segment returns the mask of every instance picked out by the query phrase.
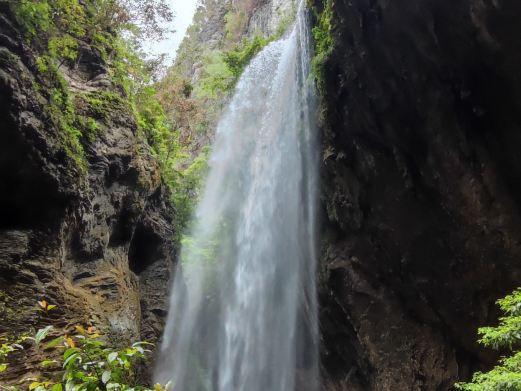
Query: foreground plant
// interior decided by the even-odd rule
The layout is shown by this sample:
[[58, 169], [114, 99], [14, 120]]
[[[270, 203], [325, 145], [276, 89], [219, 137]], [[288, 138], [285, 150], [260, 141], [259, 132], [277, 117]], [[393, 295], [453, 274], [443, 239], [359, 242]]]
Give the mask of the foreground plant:
[[4, 337], [0, 337], [0, 373], [5, 372], [8, 368], [9, 364], [7, 361], [9, 355], [13, 352], [19, 349], [23, 349], [23, 347], [17, 343], [11, 343], [8, 339]]
[[[153, 344], [143, 341], [137, 342], [126, 348], [118, 349], [108, 346], [96, 328], [92, 326], [85, 328], [79, 325], [75, 326], [75, 332], [71, 335], [66, 334], [51, 338], [52, 334], [56, 331], [53, 326], [49, 325], [37, 331], [34, 336], [21, 338], [15, 343], [11, 343], [5, 338], [0, 339], [0, 372], [5, 372], [8, 368], [10, 355], [18, 350], [26, 350], [26, 355], [32, 355], [41, 359], [40, 364], [42, 370], [51, 374], [48, 379], [41, 379], [33, 381], [28, 387], [29, 391], [105, 391], [109, 390], [120, 391], [166, 391], [168, 387], [157, 385], [152, 389], [145, 385], [138, 384], [136, 371], [145, 361], [151, 352], [150, 348]], [[57, 307], [43, 301], [38, 303], [41, 309], [47, 312]], [[20, 391], [18, 387], [6, 387], [0, 385], [0, 390]]]
[[478, 332], [481, 337], [478, 342], [487, 347], [497, 350], [506, 350], [512, 353], [511, 355], [500, 360], [498, 365], [488, 372], [478, 372], [474, 374], [471, 382], [467, 383], [459, 383], [455, 385], [457, 389], [468, 391], [521, 391], [521, 353], [520, 349], [521, 343], [521, 287], [509, 295], [504, 298], [496, 301], [500, 308], [505, 315], [499, 319], [500, 323], [497, 327], [484, 327], [479, 329]]

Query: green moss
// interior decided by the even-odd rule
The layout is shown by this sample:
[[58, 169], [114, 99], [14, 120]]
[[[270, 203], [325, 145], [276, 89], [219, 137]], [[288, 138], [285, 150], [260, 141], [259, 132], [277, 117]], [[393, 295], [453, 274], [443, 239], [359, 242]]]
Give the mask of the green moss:
[[60, 129], [61, 146], [70, 158], [74, 161], [81, 172], [85, 173], [87, 165], [81, 141], [82, 134], [77, 118], [74, 98], [69, 90], [68, 84], [60, 71], [59, 66], [63, 61], [73, 61], [77, 58], [78, 39], [84, 37], [85, 33], [84, 23], [85, 19], [84, 9], [79, 3], [67, 0], [58, 0], [51, 2], [44, 0], [23, 0], [12, 5], [14, 13], [24, 32], [25, 38], [39, 54], [36, 58], [35, 62], [37, 73], [37, 79], [33, 84], [36, 92], [40, 92], [48, 101], [45, 110], [53, 123]]
[[335, 42], [332, 33], [332, 28], [333, 24], [332, 19], [333, 15], [332, 6], [332, 0], [325, 0], [320, 9], [318, 6], [312, 6], [311, 9], [313, 13], [315, 24], [312, 30], [312, 34], [314, 39], [314, 56], [312, 60], [312, 72], [317, 84], [319, 93], [323, 93], [325, 80], [325, 65], [333, 50]]
[[84, 109], [98, 120], [109, 121], [113, 115], [116, 115], [123, 110], [128, 113], [129, 109], [128, 106], [129, 102], [118, 94], [114, 92], [101, 90], [82, 95], [81, 97], [85, 102], [88, 107]]
[[[89, 0], [82, 3], [75, 0], [22, 0], [10, 5], [28, 43], [37, 54], [35, 62], [37, 73], [36, 87], [48, 101], [46, 110], [53, 123], [57, 125], [61, 131], [61, 143], [68, 156], [76, 162], [80, 171], [86, 172], [87, 164], [82, 143], [93, 141], [100, 131], [98, 120], [108, 121], [111, 115], [121, 114], [122, 110], [127, 114], [132, 115], [133, 98], [124, 99], [112, 92], [104, 92], [86, 97], [89, 110], [83, 110], [82, 99], [78, 99], [70, 92], [68, 84], [59, 68], [65, 63], [72, 66], [77, 58], [80, 41], [90, 43], [102, 56], [112, 77], [112, 82], [123, 90], [127, 96], [133, 97], [142, 85], [147, 84], [149, 77], [144, 64], [130, 40], [126, 40], [111, 28], [100, 30], [97, 20], [113, 12], [110, 2], [100, 2]], [[92, 111], [92, 117], [87, 114]]]

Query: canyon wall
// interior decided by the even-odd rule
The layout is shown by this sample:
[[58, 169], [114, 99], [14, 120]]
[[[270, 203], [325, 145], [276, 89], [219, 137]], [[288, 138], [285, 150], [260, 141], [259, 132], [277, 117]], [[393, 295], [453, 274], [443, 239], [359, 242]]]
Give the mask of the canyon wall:
[[521, 163], [520, 158], [521, 68], [521, 28], [516, 18], [521, 14], [521, 3], [514, 0], [336, 0], [328, 2], [314, 1], [316, 14], [329, 9], [332, 42], [320, 81], [323, 113], [322, 200], [324, 209], [323, 256], [321, 263], [321, 319], [324, 381], [326, 390], [448, 390], [457, 379], [467, 379], [474, 370], [489, 368], [496, 357], [476, 344], [478, 326], [495, 324], [498, 312], [494, 302], [521, 283]]
[[[457, 379], [467, 379], [474, 370], [489, 368], [497, 357], [477, 344], [476, 327], [494, 323], [498, 315], [494, 301], [521, 284], [521, 214], [520, 108], [521, 31], [517, 18], [521, 13], [521, 4], [514, 0], [312, 0], [314, 24], [322, 11], [329, 8], [332, 43], [324, 55], [323, 71], [319, 83], [322, 147], [320, 296], [323, 390], [448, 390]], [[135, 119], [124, 100], [108, 100], [101, 109], [84, 104], [84, 116], [95, 118], [101, 131], [82, 140], [85, 156], [80, 159], [67, 148], [62, 131], [47, 112], [48, 100], [38, 86], [35, 54], [22, 37], [6, 2], [0, 2], [0, 285], [0, 333], [26, 331], [26, 324], [45, 325], [48, 321], [36, 311], [36, 301], [44, 299], [60, 307], [55, 311], [64, 332], [79, 324], [96, 324], [121, 344], [130, 339], [158, 339], [165, 319], [169, 277], [175, 260], [169, 192], [162, 183], [158, 165], [137, 130]], [[73, 68], [62, 63], [62, 70], [75, 96], [100, 99], [105, 93], [117, 91], [96, 51], [87, 45], [80, 47], [80, 59]], [[214, 0], [211, 16], [201, 10], [192, 31], [192, 48], [219, 49], [226, 35], [226, 15], [237, 2]], [[272, 34], [295, 2], [251, 1], [241, 37]], [[1, 376], [6, 383], [34, 371], [36, 364], [19, 353], [17, 363]], [[187, 77], [196, 77], [199, 64], [188, 56], [181, 60]]]
[[[51, 323], [56, 326], [52, 334], [74, 332], [74, 325], [94, 325], [116, 344], [145, 339], [154, 341], [159, 338], [166, 313], [170, 274], [173, 263], [172, 226], [173, 212], [170, 207], [169, 192], [162, 183], [158, 165], [137, 130], [137, 126], [129, 104], [120, 96], [97, 52], [86, 44], [79, 48], [79, 58], [74, 68], [62, 63], [61, 70], [83, 116], [96, 120], [96, 134], [82, 137], [83, 154], [71, 149], [63, 129], [49, 113], [50, 103], [41, 86], [42, 80], [37, 77], [36, 53], [23, 38], [7, 3], [0, 2], [0, 181], [2, 188], [0, 198], [0, 335], [20, 335]], [[1, 375], [0, 384], [34, 376], [39, 370], [39, 357], [27, 357], [22, 350], [14, 354], [14, 363]], [[39, 299], [58, 306], [50, 315], [53, 320], [37, 311]], [[85, 136], [89, 129], [82, 128]]]

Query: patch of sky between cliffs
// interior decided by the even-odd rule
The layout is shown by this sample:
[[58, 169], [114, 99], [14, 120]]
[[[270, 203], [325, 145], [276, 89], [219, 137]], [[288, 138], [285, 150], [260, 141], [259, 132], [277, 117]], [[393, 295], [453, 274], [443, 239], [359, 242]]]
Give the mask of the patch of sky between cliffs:
[[168, 3], [175, 16], [173, 21], [169, 27], [176, 32], [170, 34], [162, 41], [152, 41], [145, 42], [144, 48], [146, 53], [149, 53], [151, 57], [165, 54], [164, 66], [172, 63], [175, 58], [178, 49], [185, 35], [188, 28], [191, 24], [196, 10], [200, 0], [169, 0]]

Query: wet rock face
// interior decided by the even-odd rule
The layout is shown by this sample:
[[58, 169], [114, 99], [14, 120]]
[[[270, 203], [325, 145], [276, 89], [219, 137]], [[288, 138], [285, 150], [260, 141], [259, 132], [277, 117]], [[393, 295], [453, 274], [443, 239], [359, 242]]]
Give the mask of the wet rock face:
[[324, 254], [321, 266], [321, 319], [323, 343], [324, 390], [448, 390], [457, 379], [467, 379], [472, 371], [489, 367], [495, 357], [475, 344], [477, 326], [494, 323], [497, 313], [493, 302], [521, 283], [521, 223], [519, 211], [521, 196], [520, 128], [521, 98], [521, 39], [521, 27], [514, 16], [521, 13], [519, 1], [447, 0], [337, 0], [333, 2], [333, 34], [337, 44], [326, 66], [324, 103], [327, 110], [324, 123], [323, 188], [322, 196], [327, 230], [323, 236]]
[[[55, 326], [67, 331], [76, 324], [94, 324], [116, 342], [140, 339], [157, 340], [160, 335], [167, 308], [168, 283], [173, 262], [172, 217], [168, 191], [161, 181], [158, 165], [136, 133], [137, 126], [129, 108], [120, 102], [113, 102], [104, 118], [97, 118], [100, 131], [96, 138], [85, 143], [85, 168], [81, 168], [64, 148], [62, 132], [46, 114], [46, 99], [39, 93], [32, 52], [25, 45], [6, 6], [0, 6], [0, 185], [0, 294], [0, 333], [27, 331], [27, 324], [45, 325], [49, 322], [35, 315], [34, 306], [37, 300], [44, 299], [59, 306], [57, 314], [61, 324]], [[102, 64], [98, 63], [97, 56], [85, 46], [77, 68], [63, 69], [74, 93], [101, 92], [113, 88]], [[9, 368], [0, 383], [18, 379], [39, 365], [25, 361]], [[86, 117], [95, 115], [86, 111]]]

